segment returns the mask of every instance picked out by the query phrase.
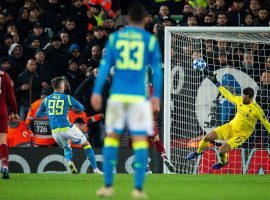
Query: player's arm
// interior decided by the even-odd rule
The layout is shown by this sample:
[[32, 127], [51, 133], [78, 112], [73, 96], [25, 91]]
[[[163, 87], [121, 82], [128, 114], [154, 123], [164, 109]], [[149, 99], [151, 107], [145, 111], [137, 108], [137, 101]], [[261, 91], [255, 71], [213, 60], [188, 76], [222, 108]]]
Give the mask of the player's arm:
[[221, 83], [217, 81], [216, 74], [212, 73], [214, 72], [209, 72], [209, 74], [207, 78], [213, 83], [217, 86], [222, 95], [228, 100], [233, 103], [236, 103], [237, 99], [237, 96], [236, 96], [231, 93], [224, 87], [219, 84]]
[[160, 98], [161, 88], [162, 77], [161, 70], [161, 54], [159, 45], [157, 40], [155, 36], [151, 36], [151, 38], [149, 44], [149, 51], [153, 53], [151, 53], [150, 64], [152, 68], [152, 72], [153, 88], [153, 97], [158, 99]]
[[68, 95], [67, 96], [67, 97], [69, 105], [72, 109], [73, 112], [74, 110], [74, 112], [79, 114], [84, 111], [84, 106], [74, 98], [72, 96]]
[[259, 105], [256, 105], [257, 109], [257, 111], [258, 117], [261, 122], [267, 130], [270, 135], [270, 124], [266, 116], [265, 115], [264, 111], [263, 111]]
[[101, 95], [103, 88], [104, 85], [109, 74], [111, 66], [113, 65], [113, 48], [114, 38], [114, 34], [110, 35], [105, 47], [106, 51], [104, 56], [101, 60], [99, 67], [99, 72], [97, 77], [95, 83], [93, 90], [93, 94], [96, 94]]
[[45, 103], [46, 105], [47, 98], [45, 98], [40, 105], [39, 109], [37, 110], [36, 115], [37, 118], [46, 116], [46, 108]]

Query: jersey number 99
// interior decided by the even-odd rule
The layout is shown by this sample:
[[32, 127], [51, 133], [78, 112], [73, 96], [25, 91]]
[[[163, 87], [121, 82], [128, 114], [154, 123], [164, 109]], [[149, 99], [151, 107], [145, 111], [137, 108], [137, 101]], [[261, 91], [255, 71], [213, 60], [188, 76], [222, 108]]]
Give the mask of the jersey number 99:
[[144, 51], [145, 47], [144, 42], [140, 41], [132, 41], [122, 40], [118, 40], [116, 43], [116, 48], [120, 53], [120, 59], [117, 59], [116, 62], [116, 67], [119, 69], [123, 69], [123, 70], [127, 69], [134, 70], [141, 70], [143, 66]]
[[48, 115], [63, 115], [64, 100], [49, 100], [48, 103]]

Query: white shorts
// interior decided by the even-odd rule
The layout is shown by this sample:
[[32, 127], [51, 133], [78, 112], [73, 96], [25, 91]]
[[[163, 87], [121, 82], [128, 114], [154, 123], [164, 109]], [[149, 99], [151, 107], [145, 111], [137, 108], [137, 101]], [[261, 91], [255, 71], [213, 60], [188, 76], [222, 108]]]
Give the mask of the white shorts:
[[113, 133], [122, 134], [126, 127], [131, 135], [142, 136], [148, 136], [146, 135], [153, 136], [153, 119], [152, 108], [150, 102], [146, 100], [142, 102], [134, 103], [126, 103], [114, 100], [112, 100], [109, 98], [107, 106], [105, 123], [106, 125], [106, 130], [107, 134]]
[[85, 136], [79, 129], [76, 125], [71, 126], [73, 127], [67, 129], [67, 131], [61, 131], [56, 133], [52, 133], [52, 135], [56, 142], [60, 147], [64, 148], [68, 146], [69, 146], [68, 140], [71, 140], [73, 144], [80, 144], [80, 145], [84, 144], [87, 140]]

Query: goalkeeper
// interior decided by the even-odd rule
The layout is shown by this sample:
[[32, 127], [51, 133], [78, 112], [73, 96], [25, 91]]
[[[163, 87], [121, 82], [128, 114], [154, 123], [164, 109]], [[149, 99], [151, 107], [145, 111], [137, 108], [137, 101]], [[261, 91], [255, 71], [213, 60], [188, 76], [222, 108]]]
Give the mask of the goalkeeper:
[[188, 161], [195, 158], [203, 153], [203, 149], [208, 146], [209, 142], [216, 140], [227, 140], [219, 149], [219, 154], [221, 162], [213, 164], [212, 169], [219, 169], [229, 163], [228, 158], [228, 152], [236, 148], [247, 140], [253, 132], [258, 118], [265, 127], [269, 134], [270, 130], [270, 124], [265, 116], [264, 112], [261, 108], [253, 99], [254, 95], [254, 91], [252, 88], [248, 87], [243, 90], [243, 96], [236, 96], [232, 94], [226, 89], [217, 81], [216, 74], [210, 72], [208, 78], [211, 81], [216, 85], [223, 96], [231, 102], [236, 105], [237, 112], [234, 118], [229, 122], [223, 125], [217, 127], [212, 131], [205, 135], [203, 139], [200, 141], [199, 146], [196, 152], [190, 153], [187, 157]]

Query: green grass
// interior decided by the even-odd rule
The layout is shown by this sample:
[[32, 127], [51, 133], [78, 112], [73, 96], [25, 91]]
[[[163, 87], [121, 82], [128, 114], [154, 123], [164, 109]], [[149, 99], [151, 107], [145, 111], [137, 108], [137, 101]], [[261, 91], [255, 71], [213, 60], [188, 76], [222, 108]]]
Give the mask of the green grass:
[[[145, 190], [149, 196], [149, 199], [158, 200], [206, 200], [254, 200], [263, 200], [270, 199], [270, 175], [159, 175], [155, 174], [153, 175], [148, 175], [145, 186]], [[95, 196], [96, 190], [102, 185], [103, 177], [98, 175], [86, 174], [75, 175], [69, 174], [11, 174], [11, 180], [0, 180], [0, 199], [3, 200], [89, 200], [100, 199]], [[132, 175], [117, 174], [115, 180], [115, 190], [116, 194], [113, 200], [126, 200], [130, 199], [130, 194], [132, 189], [133, 181]]]

